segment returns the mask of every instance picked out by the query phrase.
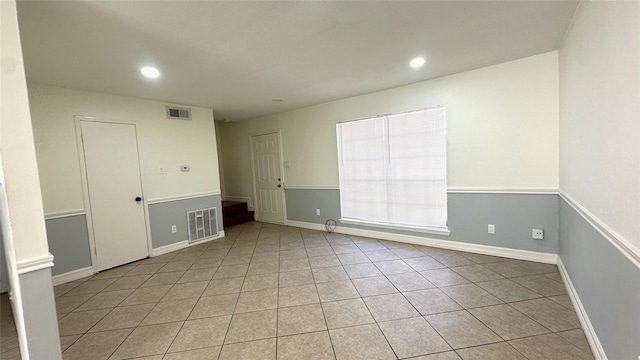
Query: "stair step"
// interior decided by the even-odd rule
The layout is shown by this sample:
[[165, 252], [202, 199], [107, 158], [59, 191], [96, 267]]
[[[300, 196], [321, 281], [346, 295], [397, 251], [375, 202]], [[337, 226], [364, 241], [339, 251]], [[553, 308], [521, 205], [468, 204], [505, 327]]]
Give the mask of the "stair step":
[[224, 201], [223, 200], [222, 205], [223, 215], [228, 215], [239, 214], [248, 212], [247, 202]]
[[235, 225], [251, 221], [254, 221], [254, 211], [248, 211], [248, 207], [246, 202], [227, 201], [223, 201], [222, 203], [223, 223], [225, 228]]
[[237, 213], [229, 215], [224, 215], [223, 218], [223, 223], [225, 228], [247, 222], [254, 221], [254, 211], [246, 211], [248, 212], [241, 213]]

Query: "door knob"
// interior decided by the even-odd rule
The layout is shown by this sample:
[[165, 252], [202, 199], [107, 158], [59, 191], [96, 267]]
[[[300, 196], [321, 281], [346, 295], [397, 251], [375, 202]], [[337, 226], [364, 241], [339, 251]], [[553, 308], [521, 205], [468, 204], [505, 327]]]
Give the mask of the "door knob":
[[142, 199], [142, 197], [139, 197], [139, 196], [135, 198], [136, 203], [137, 202], [140, 202]]
[[281, 184], [277, 184], [277, 187], [280, 188], [283, 186]]

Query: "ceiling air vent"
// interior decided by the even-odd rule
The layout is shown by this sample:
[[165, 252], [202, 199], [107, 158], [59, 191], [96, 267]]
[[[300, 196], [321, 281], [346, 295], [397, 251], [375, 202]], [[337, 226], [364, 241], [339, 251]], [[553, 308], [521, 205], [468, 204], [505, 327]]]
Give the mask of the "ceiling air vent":
[[166, 108], [167, 118], [172, 119], [191, 120], [191, 110], [186, 108], [180, 108], [176, 107], [166, 106]]

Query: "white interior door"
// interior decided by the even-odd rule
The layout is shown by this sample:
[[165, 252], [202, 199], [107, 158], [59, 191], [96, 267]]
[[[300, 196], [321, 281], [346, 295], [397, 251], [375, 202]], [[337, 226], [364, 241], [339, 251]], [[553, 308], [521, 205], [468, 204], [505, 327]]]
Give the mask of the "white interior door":
[[271, 133], [271, 134], [252, 136], [252, 147], [254, 172], [254, 183], [256, 194], [256, 211], [257, 219], [261, 221], [284, 224], [283, 198], [282, 177], [280, 163], [280, 147], [278, 133]]
[[148, 253], [145, 214], [142, 199], [142, 191], [135, 125], [87, 121], [81, 121], [81, 126], [94, 240], [98, 271], [107, 269], [147, 257]]

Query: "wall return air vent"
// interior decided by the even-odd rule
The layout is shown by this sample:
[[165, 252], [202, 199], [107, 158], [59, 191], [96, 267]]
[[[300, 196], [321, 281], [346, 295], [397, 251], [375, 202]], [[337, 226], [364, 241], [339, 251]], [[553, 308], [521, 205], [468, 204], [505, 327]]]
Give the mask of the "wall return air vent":
[[191, 109], [185, 108], [181, 108], [170, 106], [166, 106], [166, 110], [167, 118], [170, 119], [191, 120]]
[[218, 228], [216, 207], [206, 209], [187, 212], [187, 216], [189, 243], [191, 243], [212, 237], [217, 236], [219, 232]]

